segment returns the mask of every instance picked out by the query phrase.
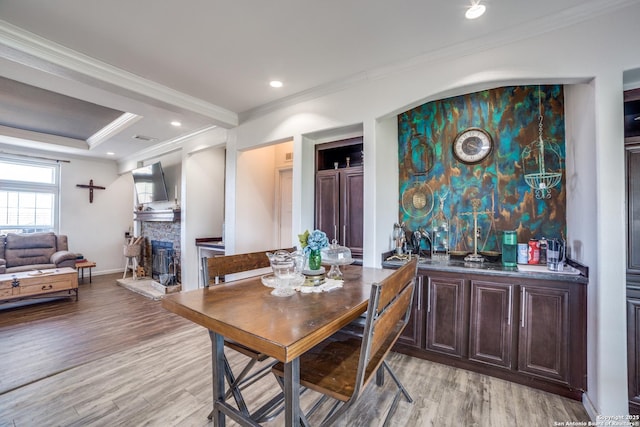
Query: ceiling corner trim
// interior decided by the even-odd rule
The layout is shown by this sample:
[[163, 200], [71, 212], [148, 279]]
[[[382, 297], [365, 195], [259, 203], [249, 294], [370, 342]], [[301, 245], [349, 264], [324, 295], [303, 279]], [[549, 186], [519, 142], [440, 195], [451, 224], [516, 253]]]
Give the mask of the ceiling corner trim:
[[122, 162], [127, 161], [143, 161], [151, 158], [170, 153], [182, 148], [183, 144], [188, 140], [209, 131], [210, 131], [219, 127], [214, 125], [202, 128], [188, 134], [177, 137], [160, 143], [148, 148], [139, 151], [123, 159]]
[[65, 47], [0, 19], [0, 46], [3, 45], [21, 54], [9, 59], [27, 66], [43, 68], [41, 64], [32, 64], [26, 56], [35, 59], [90, 78], [98, 82], [107, 83], [141, 95], [173, 105], [208, 117], [223, 125], [234, 127], [239, 123], [238, 115], [234, 112], [154, 82], [86, 55]]
[[86, 142], [88, 143], [90, 149], [94, 149], [102, 143], [106, 141], [112, 136], [122, 131], [144, 117], [133, 113], [126, 112], [88, 138]]
[[13, 142], [31, 142], [45, 144], [48, 146], [59, 146], [68, 148], [88, 150], [88, 146], [87, 142], [83, 140], [31, 131], [4, 126], [0, 126], [0, 141]]

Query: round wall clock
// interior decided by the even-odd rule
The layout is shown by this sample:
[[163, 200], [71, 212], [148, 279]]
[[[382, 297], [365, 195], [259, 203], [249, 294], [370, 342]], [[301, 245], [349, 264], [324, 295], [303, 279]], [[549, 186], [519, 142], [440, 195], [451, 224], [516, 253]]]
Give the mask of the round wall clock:
[[468, 164], [474, 164], [483, 161], [491, 152], [493, 148], [493, 142], [491, 137], [485, 130], [478, 128], [468, 128], [457, 135], [453, 143], [453, 154], [460, 162]]

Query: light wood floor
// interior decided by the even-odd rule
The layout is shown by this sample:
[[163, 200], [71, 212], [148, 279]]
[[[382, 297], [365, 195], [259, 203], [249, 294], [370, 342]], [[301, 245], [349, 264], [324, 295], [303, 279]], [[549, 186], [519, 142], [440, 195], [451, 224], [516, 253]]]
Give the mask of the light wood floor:
[[[93, 284], [80, 284], [80, 302], [66, 299], [15, 308], [0, 305], [0, 426], [211, 426], [206, 417], [211, 408], [210, 343], [206, 330], [163, 310], [158, 303], [115, 285], [116, 275], [93, 277]], [[490, 377], [393, 353], [390, 363], [414, 399], [414, 403], [401, 402], [392, 420], [394, 426], [510, 426], [553, 426], [554, 422], [589, 421], [581, 403]], [[377, 426], [381, 423], [394, 391], [388, 380], [384, 388], [370, 387], [361, 401], [338, 422], [337, 426]], [[269, 376], [246, 392], [247, 400], [256, 404], [269, 398], [278, 388], [273, 378]], [[241, 356], [228, 351], [233, 365], [245, 362]], [[273, 427], [284, 425], [280, 417], [265, 424]], [[308, 406], [314, 396], [305, 393], [302, 406]]]

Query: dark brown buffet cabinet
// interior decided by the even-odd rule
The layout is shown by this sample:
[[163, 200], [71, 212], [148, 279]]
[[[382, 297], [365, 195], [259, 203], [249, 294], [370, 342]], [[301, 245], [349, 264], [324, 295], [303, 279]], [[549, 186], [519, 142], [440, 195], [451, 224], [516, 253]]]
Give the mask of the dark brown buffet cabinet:
[[627, 202], [627, 267], [626, 271], [627, 327], [628, 390], [629, 408], [630, 414], [640, 415], [640, 220], [640, 121], [634, 119], [640, 112], [640, 89], [625, 91], [625, 144], [626, 160]]
[[[415, 298], [410, 321], [395, 349], [409, 355], [494, 376], [579, 400], [586, 389], [586, 289], [588, 279], [583, 275], [503, 271], [500, 265], [483, 265], [478, 268], [465, 266], [463, 262], [451, 261], [447, 263], [427, 261], [419, 266]], [[383, 267], [395, 267], [394, 262], [383, 262]]]
[[354, 258], [362, 258], [363, 252], [363, 223], [364, 179], [362, 159], [362, 137], [358, 137], [324, 144], [316, 145], [316, 176], [315, 199], [315, 228], [325, 231], [330, 240], [335, 239], [342, 245], [349, 247]]

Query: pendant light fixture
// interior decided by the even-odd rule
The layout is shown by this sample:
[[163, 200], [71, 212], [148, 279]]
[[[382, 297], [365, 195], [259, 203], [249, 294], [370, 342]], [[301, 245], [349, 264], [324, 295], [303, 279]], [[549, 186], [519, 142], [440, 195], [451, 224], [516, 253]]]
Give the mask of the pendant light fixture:
[[[562, 177], [562, 170], [561, 166], [562, 158], [558, 148], [553, 144], [544, 141], [543, 136], [543, 120], [544, 116], [542, 111], [541, 92], [540, 86], [538, 86], [538, 138], [526, 147], [523, 150], [521, 155], [525, 182], [534, 190], [536, 199], [547, 199], [551, 198], [551, 189], [559, 185]], [[555, 170], [549, 169], [549, 165], [555, 166]]]

